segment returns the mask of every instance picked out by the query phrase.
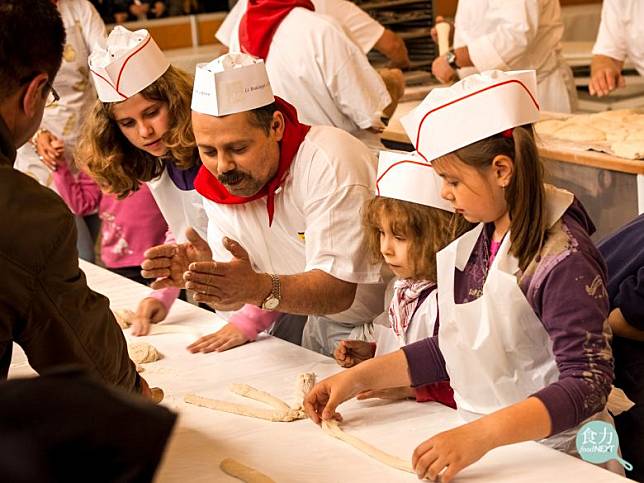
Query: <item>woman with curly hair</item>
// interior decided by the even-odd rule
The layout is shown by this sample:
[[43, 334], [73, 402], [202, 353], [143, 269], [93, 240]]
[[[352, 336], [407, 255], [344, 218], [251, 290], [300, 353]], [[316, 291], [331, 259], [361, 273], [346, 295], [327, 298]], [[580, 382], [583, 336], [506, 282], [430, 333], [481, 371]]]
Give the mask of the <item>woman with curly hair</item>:
[[[200, 197], [194, 189], [193, 182], [200, 165], [190, 121], [191, 112], [192, 80], [187, 74], [171, 66], [162, 52], [146, 30], [131, 32], [117, 25], [108, 38], [106, 47], [89, 56], [89, 65], [99, 97], [84, 127], [77, 151], [77, 158], [103, 191], [123, 198], [138, 190], [143, 182], [147, 185], [169, 227], [170, 240], [184, 241], [186, 229], [191, 226], [204, 238], [207, 224]], [[139, 304], [133, 330], [134, 335], [146, 335], [150, 324], [164, 320], [179, 289], [166, 289], [152, 293]]]

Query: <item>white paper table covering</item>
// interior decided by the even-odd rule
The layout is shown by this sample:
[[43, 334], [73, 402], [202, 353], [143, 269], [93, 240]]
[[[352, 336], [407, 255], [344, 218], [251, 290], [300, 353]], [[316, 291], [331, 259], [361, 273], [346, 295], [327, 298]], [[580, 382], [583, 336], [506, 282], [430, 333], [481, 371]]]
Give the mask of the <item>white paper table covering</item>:
[[[415, 476], [382, 465], [343, 443], [323, 434], [320, 429], [308, 420], [286, 423], [276, 423], [215, 411], [183, 403], [183, 397], [188, 391], [207, 397], [243, 403], [263, 405], [228, 392], [230, 383], [245, 383], [267, 391], [293, 404], [295, 377], [302, 372], [315, 371], [320, 379], [341, 370], [332, 359], [272, 337], [262, 337], [256, 342], [221, 353], [191, 354], [185, 348], [195, 337], [189, 334], [168, 334], [135, 338], [125, 331], [126, 338], [146, 341], [154, 345], [165, 357], [160, 361], [146, 365], [142, 374], [151, 385], [163, 388], [165, 395], [164, 405], [179, 413], [179, 419], [156, 478], [158, 482], [229, 482], [239, 481], [224, 474], [217, 465], [226, 457], [232, 457], [268, 475], [277, 482], [369, 482], [418, 481]], [[390, 402], [375, 400], [361, 402], [354, 400], [341, 406], [345, 430], [397, 456], [410, 458], [414, 448], [432, 435], [460, 424], [455, 411], [436, 403], [418, 403], [411, 401]], [[528, 442], [495, 449], [458, 475], [457, 481], [504, 482], [609, 482], [626, 480], [603, 469], [532, 442]], [[150, 290], [94, 265], [81, 261], [89, 286], [109, 297], [112, 309], [133, 308]], [[177, 300], [166, 323], [179, 324], [207, 334], [223, 324], [216, 315]], [[10, 377], [27, 374], [23, 352], [16, 345]]]

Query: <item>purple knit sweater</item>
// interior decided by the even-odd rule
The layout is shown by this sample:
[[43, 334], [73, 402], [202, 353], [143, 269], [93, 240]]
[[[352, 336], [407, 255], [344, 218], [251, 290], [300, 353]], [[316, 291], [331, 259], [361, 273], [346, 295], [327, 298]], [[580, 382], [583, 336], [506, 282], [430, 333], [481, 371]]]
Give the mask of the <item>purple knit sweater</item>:
[[[552, 435], [571, 428], [601, 410], [605, 406], [613, 378], [613, 359], [610, 344], [610, 331], [607, 320], [609, 307], [606, 289], [606, 271], [603, 259], [589, 238], [594, 230], [592, 222], [579, 202], [575, 201], [565, 214], [561, 223], [557, 223], [549, 230], [544, 247], [518, 279], [519, 286], [552, 340], [553, 351], [560, 374], [559, 380], [545, 387], [533, 395], [541, 400], [549, 412], [552, 424]], [[455, 300], [459, 303], [466, 303], [479, 296], [483, 289], [489, 256], [490, 238], [493, 228], [490, 224], [482, 233], [464, 270], [455, 272]], [[413, 386], [417, 386], [449, 378], [436, 336], [415, 343], [403, 348], [407, 358]]]

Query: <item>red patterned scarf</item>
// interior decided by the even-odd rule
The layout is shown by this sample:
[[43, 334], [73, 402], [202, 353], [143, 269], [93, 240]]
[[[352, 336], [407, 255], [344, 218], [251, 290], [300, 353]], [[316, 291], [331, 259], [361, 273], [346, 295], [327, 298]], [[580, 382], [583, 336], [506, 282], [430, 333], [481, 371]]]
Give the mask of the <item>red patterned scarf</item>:
[[394, 286], [394, 291], [392, 299], [388, 309], [390, 325], [396, 336], [401, 337], [405, 334], [417, 307], [419, 298], [425, 290], [436, 285], [434, 282], [423, 280], [400, 279], [395, 281]]

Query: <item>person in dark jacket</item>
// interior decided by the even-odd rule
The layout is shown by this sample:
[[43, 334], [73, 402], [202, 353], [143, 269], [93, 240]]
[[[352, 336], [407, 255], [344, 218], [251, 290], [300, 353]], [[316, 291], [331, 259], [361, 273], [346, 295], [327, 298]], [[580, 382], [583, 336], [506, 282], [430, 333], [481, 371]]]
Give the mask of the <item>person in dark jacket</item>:
[[84, 275], [79, 269], [74, 218], [62, 200], [53, 192], [13, 167], [17, 149], [35, 133], [48, 100], [57, 96], [51, 84], [61, 64], [65, 33], [62, 20], [52, 0], [1, 0], [0, 12], [0, 233], [0, 379], [7, 378], [14, 341], [23, 348], [31, 365], [42, 377], [0, 383], [0, 481], [24, 482], [75, 481], [111, 481], [144, 482], [151, 481], [177, 416], [136, 393], [152, 396], [147, 384], [136, 372], [135, 366], [129, 358], [124, 337], [109, 308], [109, 300], [88, 288]]
[[134, 363], [129, 359], [125, 339], [110, 310], [107, 298], [88, 289], [84, 273], [79, 269], [74, 217], [59, 196], [13, 168], [17, 148], [29, 140], [39, 126], [48, 97], [53, 100], [56, 96], [51, 84], [61, 64], [65, 33], [62, 21], [56, 8], [51, 0], [3, 0], [0, 4], [0, 214], [0, 274], [0, 378], [6, 378], [11, 359], [13, 341], [23, 348], [33, 369], [39, 372], [59, 365], [74, 364], [84, 368], [104, 382], [132, 392], [150, 393], [147, 384], [136, 372]]
[[152, 480], [177, 416], [170, 411], [118, 389], [105, 386], [85, 372], [69, 368], [61, 368], [34, 379], [14, 379], [0, 384], [0, 481], [27, 483], [89, 481], [94, 482], [147, 482]]
[[610, 302], [609, 322], [613, 331], [613, 350], [615, 361], [615, 386], [621, 388], [635, 405], [629, 410], [615, 417], [615, 424], [618, 432], [623, 458], [633, 465], [633, 471], [627, 473], [628, 477], [640, 482], [644, 482], [644, 213], [601, 242], [597, 246], [607, 262], [608, 274], [608, 284], [607, 288]]

